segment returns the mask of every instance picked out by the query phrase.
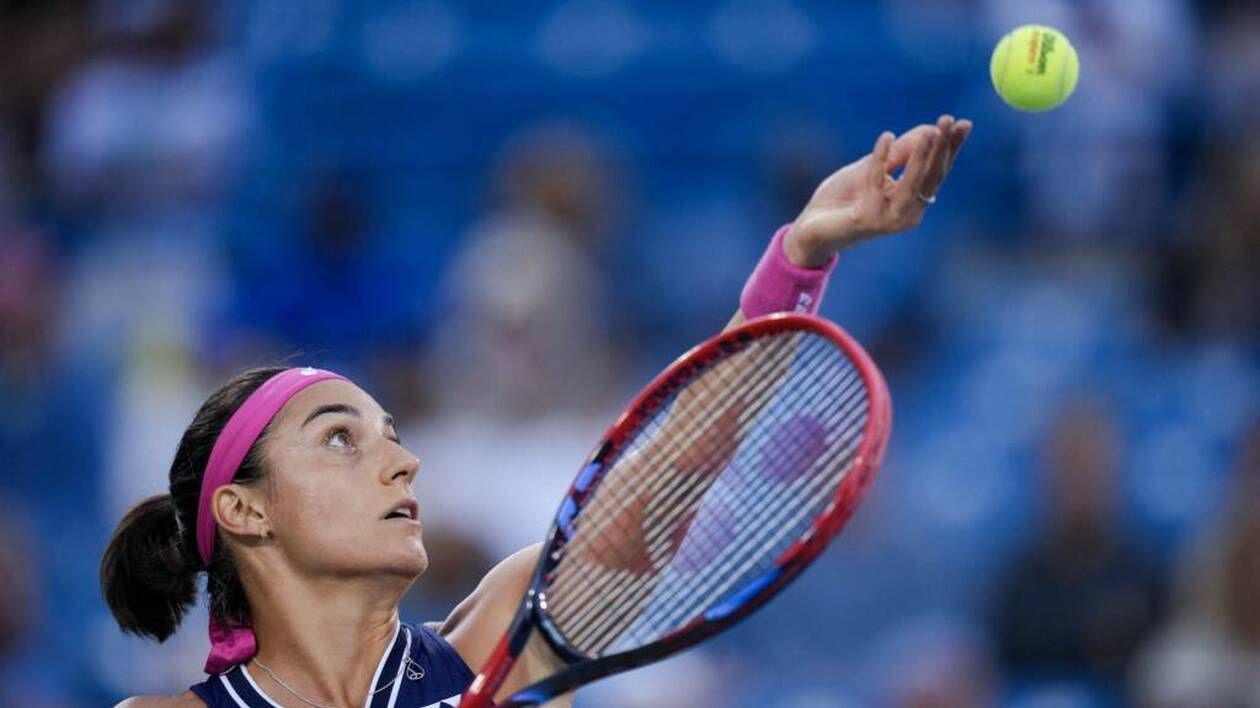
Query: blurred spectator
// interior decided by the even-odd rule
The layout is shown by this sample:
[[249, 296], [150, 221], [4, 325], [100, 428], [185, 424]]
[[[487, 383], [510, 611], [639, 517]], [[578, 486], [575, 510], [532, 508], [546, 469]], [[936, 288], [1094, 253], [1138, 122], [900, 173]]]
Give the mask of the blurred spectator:
[[295, 190], [296, 202], [289, 218], [278, 222], [274, 231], [267, 227], [236, 235], [231, 252], [234, 281], [226, 332], [213, 342], [215, 359], [221, 363], [290, 355], [295, 351], [317, 358], [323, 365], [353, 372], [369, 364], [377, 352], [414, 342], [422, 336], [421, 306], [416, 302], [414, 276], [409, 270], [410, 259], [397, 256], [386, 245], [364, 176], [343, 166], [316, 170]]
[[599, 256], [609, 234], [622, 215], [626, 197], [620, 174], [616, 171], [611, 148], [580, 122], [553, 121], [541, 123], [524, 129], [510, 139], [490, 176], [489, 208], [492, 214], [503, 216], [532, 216], [546, 220], [569, 239], [586, 248], [590, 256]]
[[1181, 614], [1150, 648], [1135, 672], [1135, 684], [1144, 705], [1154, 708], [1245, 708], [1260, 706], [1260, 606], [1255, 599], [1260, 596], [1260, 515], [1240, 515], [1222, 540], [1220, 563], [1210, 581], [1213, 585], [1204, 589], [1209, 595], [1207, 605], [1194, 607]]
[[1046, 439], [1044, 452], [1043, 527], [1030, 544], [1019, 552], [1002, 577], [992, 612], [993, 631], [1003, 663], [1018, 682], [1080, 678], [1119, 690], [1132, 656], [1161, 617], [1163, 589], [1159, 575], [1132, 546], [1117, 515], [1116, 481], [1117, 431], [1107, 412], [1093, 402], [1077, 401], [1061, 409]]
[[44, 234], [33, 227], [17, 221], [9, 222], [0, 217], [0, 350], [0, 391], [4, 391], [6, 400], [19, 400], [42, 387], [54, 334], [59, 305], [55, 264]]
[[[1253, 130], [1242, 140], [1220, 139], [1210, 141], [1192, 181], [1193, 188], [1184, 208], [1184, 236], [1166, 251], [1159, 280], [1165, 322], [1176, 332], [1245, 341], [1260, 331], [1260, 201], [1260, 141]], [[1259, 113], [1252, 126], [1260, 127]]]
[[65, 203], [107, 211], [149, 209], [155, 205], [202, 200], [219, 192], [238, 152], [236, 148], [250, 119], [250, 106], [242, 87], [243, 82], [229, 58], [213, 50], [209, 9], [205, 0], [179, 0], [171, 2], [96, 0], [95, 29], [109, 47], [64, 84], [51, 103], [43, 151], [44, 167]]
[[5, 200], [11, 190], [36, 199], [43, 197], [42, 180], [36, 164], [36, 156], [46, 128], [46, 113], [53, 95], [61, 88], [66, 77], [96, 49], [90, 22], [92, 0], [13, 0], [0, 4], [0, 156], [0, 201]]
[[1236, 471], [1235, 485], [1223, 526], [1207, 534], [1207, 541], [1188, 564], [1181, 609], [1144, 652], [1132, 675], [1141, 706], [1149, 708], [1250, 708], [1260, 705], [1260, 518], [1254, 503], [1260, 491], [1260, 425], [1254, 426], [1244, 441]]
[[474, 225], [444, 280], [447, 319], [439, 328], [425, 376], [437, 402], [433, 417], [411, 423], [415, 426], [405, 436], [420, 458], [419, 495], [425, 520], [474, 538], [497, 559], [533, 541], [547, 525], [555, 500], [611, 419], [619, 393], [619, 356], [606, 327], [606, 294], [597, 264], [609, 203], [615, 201], [601, 148], [584, 134], [545, 128], [512, 145], [492, 178], [496, 198], [489, 212]]
[[0, 496], [0, 537], [5, 540], [0, 546], [0, 578], [5, 579], [0, 585], [0, 705], [14, 705], [17, 694], [12, 691], [16, 676], [8, 676], [5, 670], [12, 656], [18, 652], [34, 630], [38, 629], [35, 625], [41, 611], [39, 606], [38, 575], [31, 556], [34, 548], [28, 533], [9, 501]]
[[[100, 485], [100, 370], [96, 362], [71, 362], [57, 345], [63, 340], [65, 271], [44, 230], [16, 221], [0, 222], [0, 402], [0, 496], [7, 504], [0, 512], [0, 609], [0, 697], [0, 706], [61, 706], [68, 684], [85, 691], [92, 684], [88, 674], [62, 660], [81, 649], [83, 627], [89, 623], [94, 608], [83, 596], [93, 594], [101, 530], [96, 502]], [[78, 680], [71, 684], [66, 674], [78, 670]], [[68, 509], [66, 500], [74, 500], [76, 508]]]
[[24, 664], [20, 661], [35, 632], [39, 630], [38, 621], [43, 609], [40, 605], [39, 574], [29, 555], [34, 542], [20, 515], [7, 500], [0, 496], [0, 537], [5, 540], [0, 545], [0, 585], [0, 705], [38, 705], [44, 702], [23, 677]]
[[1233, 136], [1248, 136], [1260, 115], [1260, 43], [1255, 41], [1260, 32], [1260, 6], [1249, 0], [1202, 0], [1197, 3], [1206, 25], [1203, 46], [1203, 67], [1201, 74], [1209, 118], [1219, 126], [1215, 132]]
[[[823, 174], [867, 150], [875, 134], [949, 111], [976, 119], [976, 135], [923, 229], [845, 254], [823, 309], [875, 353], [899, 405], [889, 468], [852, 526], [796, 588], [720, 642], [667, 663], [584, 691], [579, 706], [988, 706], [1090, 705], [1120, 682], [1127, 659], [1158, 612], [1159, 576], [1133, 548], [1161, 548], [1212, 509], [1227, 442], [1256, 410], [1246, 393], [1260, 339], [1260, 4], [1251, 0], [880, 0], [874, 3], [755, 0], [665, 4], [604, 0], [466, 4], [448, 0], [14, 0], [0, 4], [0, 439], [0, 492], [25, 518], [0, 517], [0, 707], [101, 706], [135, 692], [177, 691], [197, 677], [206, 646], [203, 609], [162, 646], [120, 635], [98, 599], [95, 563], [119, 507], [162, 486], [182, 422], [223, 372], [279, 359], [318, 363], [349, 372], [398, 417], [405, 442], [422, 458], [418, 487], [433, 564], [403, 609], [414, 620], [440, 619], [494, 561], [539, 537], [574, 470], [637, 383], [728, 316], [772, 229], [793, 216]], [[1130, 674], [1153, 707], [1253, 705], [1260, 646], [1255, 498], [1260, 494], [1260, 429], [1255, 431], [1228, 506], [1186, 568], [1183, 608]], [[1060, 26], [1082, 54], [1078, 95], [1049, 117], [1014, 113], [993, 94], [986, 66], [999, 35], [1030, 21]], [[1142, 435], [1132, 474], [1116, 475], [1110, 414], [1081, 403], [1065, 410], [1046, 445], [1044, 490], [1028, 491], [1019, 477], [1049, 406], [1075, 378], [1119, 374], [1119, 419]], [[1037, 498], [1045, 501], [1044, 527], [1009, 567], [992, 611], [993, 652], [965, 626], [925, 627], [904, 617], [972, 611]], [[1177, 347], [1149, 339], [1152, 319], [1177, 336]], [[874, 672], [862, 658], [887, 645], [897, 647]], [[1151, 272], [1151, 296], [1143, 302], [1134, 273]], [[1023, 233], [1043, 233], [1057, 245], [1041, 251]], [[559, 109], [571, 117], [524, 130]], [[1135, 513], [1132, 537], [1118, 509]]]
[[530, 131], [510, 145], [492, 179], [494, 191], [489, 211], [472, 226], [451, 266], [444, 283], [449, 320], [438, 332], [435, 352], [448, 407], [478, 410], [503, 419], [529, 419], [553, 410], [583, 408], [608, 401], [607, 387], [618, 363], [607, 326], [608, 296], [600, 262], [618, 201], [605, 150], [591, 136], [567, 126], [546, 126]]
[[42, 174], [52, 185], [50, 201], [63, 239], [68, 241], [64, 348], [68, 357], [101, 363], [119, 384], [110, 419], [117, 426], [106, 453], [109, 475], [105, 505], [110, 513], [163, 484], [172, 438], [163, 434], [198, 393], [189, 361], [207, 303], [221, 282], [216, 249], [220, 203], [250, 120], [250, 102], [236, 64], [215, 41], [212, 8], [205, 0], [150, 1], [93, 0], [88, 17], [96, 52], [53, 92], [40, 147]]

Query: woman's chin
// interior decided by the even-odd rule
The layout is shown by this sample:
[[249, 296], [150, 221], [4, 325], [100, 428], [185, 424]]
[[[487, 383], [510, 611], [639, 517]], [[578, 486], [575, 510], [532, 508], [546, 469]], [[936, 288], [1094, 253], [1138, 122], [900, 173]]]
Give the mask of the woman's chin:
[[417, 578], [427, 570], [429, 563], [427, 552], [421, 540], [417, 537], [414, 541], [399, 549], [395, 559], [394, 565], [399, 573], [408, 574]]
[[[429, 564], [428, 554], [424, 544], [421, 529], [414, 522], [405, 529], [394, 529], [392, 533], [373, 535], [370, 540], [366, 539], [356, 547], [359, 549], [358, 562], [359, 569], [371, 573], [383, 571], [396, 576], [408, 576], [414, 579], [424, 573]], [[370, 550], [370, 555], [362, 555], [362, 550]]]

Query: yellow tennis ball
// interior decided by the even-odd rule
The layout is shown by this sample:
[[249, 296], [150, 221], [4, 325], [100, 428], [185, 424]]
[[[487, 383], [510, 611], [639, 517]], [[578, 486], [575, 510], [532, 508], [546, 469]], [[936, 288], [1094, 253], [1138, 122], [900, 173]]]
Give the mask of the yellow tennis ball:
[[990, 62], [991, 79], [998, 94], [1010, 105], [1023, 111], [1040, 112], [1055, 108], [1067, 100], [1076, 88], [1079, 75], [1079, 56], [1065, 35], [1053, 28], [1037, 25], [1025, 25], [1014, 30], [1002, 38], [995, 49]]

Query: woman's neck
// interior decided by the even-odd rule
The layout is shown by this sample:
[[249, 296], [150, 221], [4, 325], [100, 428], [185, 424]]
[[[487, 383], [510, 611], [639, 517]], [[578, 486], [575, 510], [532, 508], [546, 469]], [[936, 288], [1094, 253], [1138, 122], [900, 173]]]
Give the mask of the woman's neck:
[[[309, 700], [337, 705], [360, 706], [371, 687], [378, 665], [396, 631], [398, 620], [397, 606], [407, 586], [398, 588], [375, 581], [345, 579], [314, 581], [280, 577], [275, 572], [249, 597], [253, 627], [258, 643], [258, 658], [290, 688]], [[274, 698], [286, 698], [286, 705], [294, 702], [284, 687], [267, 679], [266, 691]], [[266, 672], [251, 672], [260, 683]]]

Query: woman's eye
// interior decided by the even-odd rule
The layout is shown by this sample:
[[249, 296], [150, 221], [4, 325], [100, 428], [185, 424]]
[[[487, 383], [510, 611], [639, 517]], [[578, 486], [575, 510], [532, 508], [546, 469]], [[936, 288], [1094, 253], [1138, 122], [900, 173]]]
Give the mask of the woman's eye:
[[353, 439], [348, 429], [344, 428], [335, 428], [326, 436], [325, 443], [333, 447], [348, 448], [353, 448]]

